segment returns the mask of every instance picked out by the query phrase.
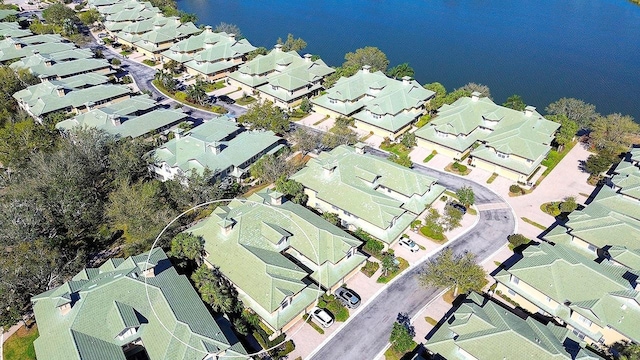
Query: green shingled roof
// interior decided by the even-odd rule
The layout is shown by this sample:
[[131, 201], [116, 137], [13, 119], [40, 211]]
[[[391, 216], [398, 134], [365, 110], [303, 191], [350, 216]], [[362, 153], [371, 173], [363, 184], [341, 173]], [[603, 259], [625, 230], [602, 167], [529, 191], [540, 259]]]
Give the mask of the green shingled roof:
[[27, 69], [33, 74], [38, 77], [52, 78], [63, 78], [78, 74], [90, 72], [99, 72], [105, 75], [112, 73], [109, 62], [105, 59], [81, 58], [66, 61], [56, 62], [53, 60], [53, 56], [46, 57], [42, 55], [38, 54], [23, 59], [10, 65], [11, 69], [17, 69], [22, 68]]
[[[472, 152], [473, 156], [527, 175], [537, 168], [549, 151], [555, 132], [559, 128], [559, 124], [545, 119], [533, 108], [529, 108], [525, 111], [518, 111], [498, 105], [488, 98], [474, 98], [464, 97], [449, 105], [443, 105], [438, 111], [438, 115], [428, 124], [415, 132], [416, 136], [431, 142], [463, 152], [470, 148], [477, 140], [484, 144]], [[509, 155], [514, 155], [531, 161], [527, 162], [498, 156], [497, 152]]]
[[[154, 277], [143, 278], [141, 264], [147, 260], [147, 253], [125, 259], [114, 259], [106, 266], [79, 274], [83, 280], [75, 280], [32, 298], [39, 334], [34, 344], [38, 359], [111, 359], [125, 359], [122, 346], [140, 337], [150, 359], [188, 359], [201, 360], [207, 353], [225, 351], [227, 355], [247, 354], [228, 329], [216, 323], [185, 276], [177, 274], [162, 250], [156, 249], [151, 252], [152, 261], [157, 264]], [[59, 297], [71, 291], [72, 308], [64, 316], [56, 307]], [[129, 328], [135, 329], [136, 333], [123, 338], [117, 337]], [[189, 344], [193, 348], [187, 348], [182, 342]]]
[[326, 94], [311, 101], [315, 104], [347, 116], [352, 116], [361, 121], [389, 131], [395, 132], [405, 127], [413, 121], [422, 113], [418, 110], [423, 108], [424, 105], [435, 93], [423, 88], [417, 81], [409, 79], [399, 80], [391, 79], [379, 71], [371, 73], [367, 70], [360, 70], [353, 76], [339, 79], [334, 86], [327, 90]]
[[171, 167], [178, 167], [184, 174], [192, 170], [202, 174], [205, 168], [212, 170], [215, 176], [219, 173], [227, 171], [231, 172], [238, 177], [244, 173], [253, 162], [282, 143], [282, 139], [270, 131], [246, 131], [227, 118], [223, 117], [212, 119], [186, 133], [178, 138], [173, 139], [156, 149], [153, 153], [157, 164], [165, 163]]
[[[287, 201], [280, 205], [271, 205], [272, 191], [266, 190], [250, 196], [247, 202], [233, 200], [228, 206], [218, 207], [210, 217], [186, 231], [205, 238], [205, 249], [208, 253], [207, 261], [214, 265], [240, 289], [247, 303], [273, 327], [278, 329], [285, 325], [316, 299], [319, 294], [317, 284], [320, 278], [316, 271], [324, 265], [334, 274], [346, 275], [364, 262], [365, 257], [356, 253], [347, 258], [351, 250], [362, 243], [302, 206]], [[228, 234], [224, 233], [219, 221], [232, 218], [235, 224]], [[294, 294], [292, 303], [283, 310], [278, 310], [284, 299]], [[341, 280], [329, 274], [329, 283], [321, 283], [328, 288]], [[277, 234], [282, 235], [281, 239], [273, 238]]]
[[[22, 37], [18, 39], [8, 39], [0, 40], [0, 62], [17, 59], [32, 55], [36, 52], [40, 54], [49, 54], [57, 52], [75, 49], [76, 47], [73, 43], [67, 42], [62, 42], [62, 40], [49, 39], [40, 37], [37, 35], [32, 36]], [[37, 40], [50, 40], [52, 41], [39, 42], [33, 43], [35, 36], [38, 36]]]
[[[316, 158], [309, 161], [304, 169], [290, 177], [317, 193], [317, 198], [337, 207], [339, 212], [345, 211], [387, 232], [380, 240], [391, 242], [428, 206], [444, 192], [444, 188], [435, 184], [436, 179], [418, 173], [387, 160], [367, 154], [357, 154], [352, 147], [341, 146], [329, 152], [323, 152]], [[407, 217], [409, 221], [402, 221], [391, 226], [392, 221], [403, 217]], [[402, 195], [389, 195], [387, 188]]]
[[[637, 160], [632, 160], [639, 155], [632, 153], [628, 155], [630, 161], [621, 161], [614, 170], [614, 174], [611, 179], [611, 181], [615, 188], [621, 193], [636, 199], [640, 199], [640, 168], [638, 167]], [[638, 153], [640, 149], [633, 149], [634, 153]]]
[[[633, 289], [637, 275], [633, 275], [627, 268], [606, 263], [599, 264], [561, 245], [553, 246], [542, 242], [539, 246], [531, 246], [523, 251], [523, 258], [506, 270], [501, 270], [494, 278], [545, 311], [574, 326], [594, 340], [598, 340], [603, 334], [590, 332], [582, 323], [570, 318], [570, 311], [575, 311], [602, 327], [609, 326], [635, 341], [640, 340], [640, 328], [636, 327], [640, 320], [640, 311], [639, 292]], [[527, 284], [561, 305], [553, 309], [548, 302], [538, 301], [519, 286], [522, 282]], [[519, 285], [512, 281], [512, 276], [519, 279]]]
[[530, 359], [534, 360], [549, 359], [603, 359], [591, 351], [572, 345], [571, 341], [566, 341], [570, 333], [569, 329], [549, 323], [545, 325], [530, 317], [522, 318], [476, 293], [471, 293], [455, 311], [445, 319], [443, 323], [425, 344], [429, 350], [449, 360], [466, 359], [468, 354], [479, 360], [505, 359], [510, 360]]

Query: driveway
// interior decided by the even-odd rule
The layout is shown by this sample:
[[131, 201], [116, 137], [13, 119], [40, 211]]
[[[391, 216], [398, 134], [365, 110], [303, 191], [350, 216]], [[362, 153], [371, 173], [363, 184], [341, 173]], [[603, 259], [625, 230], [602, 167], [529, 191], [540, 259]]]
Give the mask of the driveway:
[[[440, 289], [423, 287], [419, 282], [417, 276], [421, 272], [422, 264], [417, 264], [389, 286], [355, 316], [338, 332], [323, 344], [311, 358], [316, 359], [334, 359], [338, 358], [355, 359], [374, 359], [387, 345], [392, 326], [399, 312], [407, 312], [411, 318], [427, 303], [440, 293]], [[474, 189], [477, 205], [493, 205], [480, 207], [478, 223], [475, 227], [448, 245], [456, 253], [471, 252], [475, 254], [479, 263], [501, 248], [506, 242], [506, 237], [514, 232], [516, 222], [512, 212], [502, 198], [485, 187], [466, 179], [451, 174], [428, 168], [418, 164], [414, 164], [415, 171], [437, 178], [439, 183], [454, 191], [463, 186], [470, 186]], [[376, 149], [366, 148], [369, 153], [386, 157], [386, 153]]]

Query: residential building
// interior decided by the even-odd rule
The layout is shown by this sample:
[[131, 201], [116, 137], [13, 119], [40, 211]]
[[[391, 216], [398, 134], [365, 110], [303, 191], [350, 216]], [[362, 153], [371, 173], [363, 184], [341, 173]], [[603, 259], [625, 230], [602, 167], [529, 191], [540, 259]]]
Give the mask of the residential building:
[[72, 43], [58, 36], [50, 36], [46, 37], [42, 35], [35, 35], [25, 36], [18, 38], [14, 38], [10, 35], [5, 35], [4, 39], [0, 40], [0, 63], [7, 63], [36, 53], [43, 54], [49, 54], [62, 51], [75, 49], [77, 47]]
[[623, 196], [637, 201], [640, 200], [640, 148], [632, 148], [623, 161], [620, 162], [613, 171], [613, 175], [610, 180], [611, 187]]
[[86, 51], [78, 51], [76, 49], [59, 52], [57, 56], [51, 55], [44, 55], [37, 53], [23, 58], [11, 64], [9, 68], [16, 69], [26, 69], [42, 81], [49, 80], [58, 80], [77, 75], [84, 74], [93, 73], [106, 76], [115, 73], [112, 69], [108, 61], [104, 59], [86, 58]]
[[320, 59], [314, 61], [308, 53], [304, 58], [294, 51], [284, 52], [281, 45], [277, 44], [275, 48], [266, 55], [260, 55], [239, 67], [237, 71], [230, 74], [227, 81], [233, 87], [240, 87], [244, 91], [250, 94], [256, 92], [262, 100], [269, 100], [275, 105], [284, 109], [290, 109], [300, 103], [303, 98], [314, 96], [322, 89], [322, 79], [336, 70], [329, 67]]
[[[606, 186], [603, 186], [592, 201], [583, 210], [577, 210], [569, 214], [567, 222], [552, 229], [549, 233], [545, 235], [544, 239], [550, 242], [567, 246], [593, 259], [606, 259], [615, 260], [609, 252], [613, 247], [616, 255], [620, 256], [621, 264], [640, 271], [640, 267], [633, 259], [634, 251], [640, 251], [640, 207], [637, 200], [625, 196]], [[625, 258], [632, 263], [625, 264], [622, 258]], [[621, 251], [625, 249], [631, 252]]]
[[574, 336], [567, 328], [558, 326], [550, 322], [544, 324], [530, 317], [522, 318], [509, 310], [477, 293], [471, 292], [453, 312], [445, 318], [437, 330], [425, 344], [428, 350], [433, 354], [436, 359], [459, 360], [475, 359], [480, 360], [509, 359], [522, 359], [541, 360], [545, 359], [590, 360], [598, 360], [602, 358], [596, 354], [580, 346], [580, 340]]
[[184, 63], [187, 73], [197, 76], [201, 76], [210, 81], [226, 77], [232, 72], [237, 70], [239, 66], [245, 62], [247, 54], [256, 49], [245, 39], [237, 40], [234, 34], [218, 33], [214, 33], [211, 27], [206, 27], [204, 32], [197, 36], [193, 36], [173, 46], [170, 50], [163, 52], [163, 56], [170, 59], [177, 59], [178, 62]]
[[190, 359], [197, 360], [230, 359], [246, 357], [247, 353], [226, 322], [216, 322], [186, 277], [177, 273], [162, 250], [157, 248], [147, 253], [131, 257], [110, 259], [98, 268], [86, 268], [62, 285], [32, 298], [33, 308], [38, 327], [39, 336], [34, 343], [37, 358], [43, 360], [91, 359], [123, 360], [128, 359]]
[[161, 131], [177, 124], [189, 118], [183, 111], [159, 109], [157, 103], [146, 94], [134, 96], [99, 109], [95, 109], [90, 111], [62, 121], [56, 124], [56, 128], [60, 130], [69, 130], [76, 127], [89, 128], [97, 128], [120, 138], [125, 137], [138, 137], [149, 133], [153, 131]]
[[235, 285], [244, 304], [258, 314], [271, 329], [278, 332], [286, 331], [302, 318], [303, 314], [313, 307], [317, 298], [327, 290], [331, 291], [336, 289], [360, 269], [366, 258], [356, 251], [361, 242], [304, 207], [286, 200], [280, 192], [265, 190], [254, 194], [245, 200], [235, 199], [226, 206], [218, 206], [209, 217], [185, 231], [205, 238], [206, 264], [219, 267], [221, 273]]
[[160, 53], [170, 48], [174, 43], [201, 32], [193, 23], [189, 22], [185, 23], [181, 23], [179, 18], [175, 17], [165, 18], [157, 19], [152, 30], [141, 35], [133, 44], [138, 52], [143, 54], [152, 60], [161, 61], [162, 58]]
[[398, 80], [390, 78], [380, 71], [370, 72], [370, 66], [365, 66], [352, 77], [339, 79], [334, 86], [327, 90], [326, 94], [312, 100], [315, 112], [335, 117], [351, 117], [355, 119], [355, 127], [382, 137], [395, 139], [410, 129], [413, 122], [425, 113], [425, 105], [435, 94], [434, 92], [423, 88], [418, 82], [408, 77]]
[[497, 282], [496, 292], [502, 292], [526, 310], [546, 316], [566, 326], [580, 338], [586, 341], [609, 345], [619, 341], [640, 341], [640, 329], [637, 325], [640, 321], [640, 288], [637, 274], [624, 267], [612, 265], [608, 262], [598, 263], [562, 245], [551, 245], [544, 242], [524, 249], [520, 260], [505, 269], [500, 270], [494, 277]]
[[0, 9], [0, 21], [10, 21], [7, 19], [14, 19], [13, 21], [15, 21], [15, 17], [16, 18], [19, 13], [17, 10], [11, 9]]
[[0, 36], [6, 39], [7, 37], [14, 38], [19, 38], [33, 35], [29, 29], [22, 29], [18, 23], [14, 22], [0, 22]]
[[102, 107], [128, 99], [131, 95], [131, 91], [128, 87], [123, 85], [101, 84], [93, 86], [76, 89], [61, 81], [48, 81], [31, 86], [12, 95], [17, 100], [18, 105], [34, 117], [41, 120], [42, 117], [50, 113], [59, 111], [70, 114], [81, 114], [96, 108]]
[[123, 1], [109, 6], [99, 7], [98, 10], [105, 18], [103, 24], [108, 32], [114, 36], [128, 25], [133, 23], [155, 18], [158, 18], [162, 16], [161, 11], [147, 2], [140, 2], [133, 0], [131, 1]]
[[225, 116], [218, 118], [213, 118], [182, 135], [176, 132], [175, 138], [169, 141], [152, 152], [155, 163], [151, 168], [158, 178], [164, 181], [173, 179], [178, 175], [188, 175], [192, 172], [202, 175], [206, 169], [210, 169], [212, 178], [221, 179], [229, 176], [239, 180], [247, 174], [251, 165], [265, 154], [274, 153], [283, 147], [284, 140], [270, 131], [247, 131]]
[[320, 211], [337, 214], [343, 226], [353, 231], [360, 228], [388, 244], [396, 240], [422, 212], [443, 194], [445, 187], [436, 184], [437, 180], [431, 177], [423, 175], [388, 160], [364, 153], [361, 143], [355, 148], [344, 145], [336, 148], [329, 152], [323, 152], [316, 158], [311, 159], [302, 170], [290, 177], [304, 185], [308, 200], [307, 205]]
[[469, 164], [515, 181], [527, 184], [551, 149], [551, 143], [560, 124], [545, 119], [529, 105], [523, 112], [495, 104], [492, 100], [474, 92], [471, 97], [462, 97], [450, 105], [445, 104], [438, 111], [437, 116], [426, 125], [415, 132], [418, 146], [435, 151], [458, 160], [470, 154]]

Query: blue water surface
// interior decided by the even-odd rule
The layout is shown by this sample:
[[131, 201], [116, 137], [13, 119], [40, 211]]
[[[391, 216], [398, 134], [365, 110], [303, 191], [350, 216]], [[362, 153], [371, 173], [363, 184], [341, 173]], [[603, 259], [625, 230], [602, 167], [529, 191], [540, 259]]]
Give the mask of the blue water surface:
[[320, 55], [330, 66], [342, 65], [345, 53], [366, 46], [376, 46], [386, 53], [392, 66], [407, 61], [416, 71], [416, 79], [423, 84], [438, 81], [450, 91], [471, 81], [488, 85], [496, 102], [502, 102], [511, 94], [520, 94], [528, 104], [535, 106], [541, 111], [551, 102], [561, 97], [576, 97], [596, 105], [598, 111], [604, 114], [615, 112], [631, 115], [640, 122], [638, 99], [640, 87], [640, 7], [625, 0], [411, 0], [404, 1], [362, 0], [343, 1], [326, 0], [177, 0], [180, 10], [197, 14], [200, 24], [215, 25], [221, 22], [236, 24], [253, 45], [271, 48], [279, 37], [285, 38], [289, 32], [305, 40], [309, 45], [303, 52]]

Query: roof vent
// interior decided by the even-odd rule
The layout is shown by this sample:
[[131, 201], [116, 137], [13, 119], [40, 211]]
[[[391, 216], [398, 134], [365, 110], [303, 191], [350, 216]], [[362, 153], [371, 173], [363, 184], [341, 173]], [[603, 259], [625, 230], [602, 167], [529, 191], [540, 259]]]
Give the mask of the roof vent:
[[478, 101], [481, 94], [480, 92], [475, 91], [471, 93], [471, 98], [473, 102]]
[[371, 66], [367, 65], [365, 65], [362, 67], [362, 71], [365, 73], [370, 73]]
[[532, 116], [532, 115], [536, 108], [532, 106], [526, 106], [524, 112], [525, 116], [528, 117]]

